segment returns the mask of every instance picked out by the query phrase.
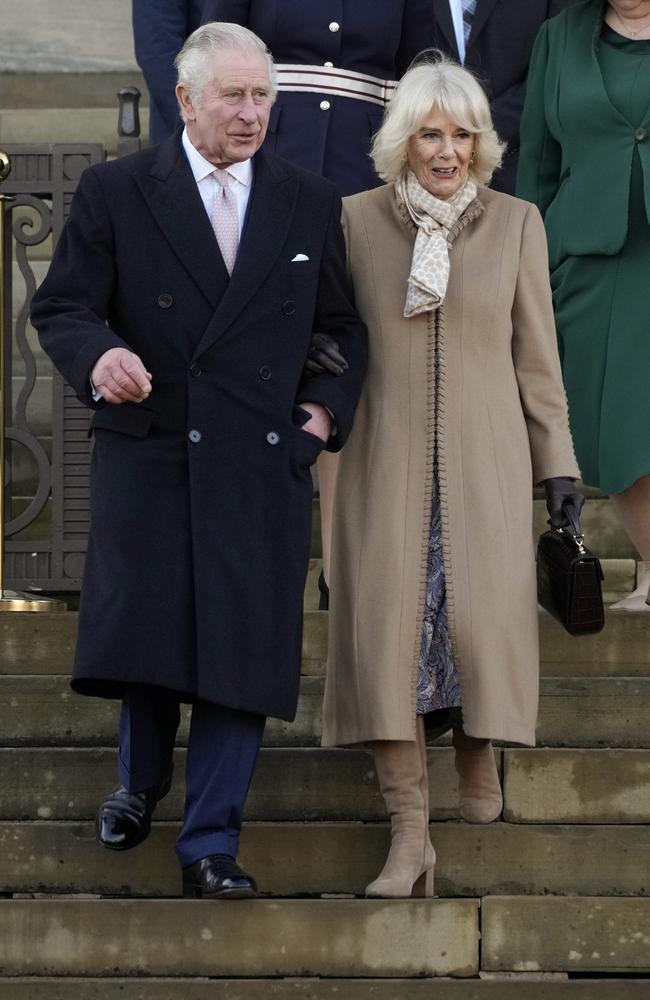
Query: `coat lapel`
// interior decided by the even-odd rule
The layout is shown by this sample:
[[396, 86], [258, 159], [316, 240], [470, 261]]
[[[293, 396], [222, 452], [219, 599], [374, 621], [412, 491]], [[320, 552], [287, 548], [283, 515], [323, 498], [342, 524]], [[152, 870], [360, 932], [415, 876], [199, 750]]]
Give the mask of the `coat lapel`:
[[466, 49], [469, 50], [475, 43], [480, 33], [487, 22], [498, 0], [477, 0], [477, 6], [472, 21], [470, 35]]
[[291, 223], [298, 187], [298, 178], [283, 167], [279, 161], [260, 150], [254, 158], [254, 181], [247, 223], [234, 268], [226, 291], [195, 352], [196, 358], [205, 353], [225, 332], [254, 296], [269, 273], [281, 252]]
[[434, 15], [440, 30], [446, 39], [449, 52], [453, 54], [454, 58], [458, 60], [459, 56], [458, 49], [449, 0], [433, 0]]
[[187, 159], [182, 148], [179, 132], [161, 144], [149, 174], [135, 177], [155, 219], [173, 250], [212, 307], [216, 310], [221, 297], [221, 290], [228, 277], [216, 240]]

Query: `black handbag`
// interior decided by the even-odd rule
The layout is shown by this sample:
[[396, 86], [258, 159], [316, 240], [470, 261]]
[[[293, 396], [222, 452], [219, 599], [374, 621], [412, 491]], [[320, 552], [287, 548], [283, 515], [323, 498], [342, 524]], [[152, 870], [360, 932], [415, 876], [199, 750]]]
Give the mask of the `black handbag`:
[[601, 583], [604, 577], [600, 561], [584, 544], [584, 537], [579, 528], [567, 511], [571, 526], [547, 531], [540, 536], [537, 549], [537, 579], [538, 599], [543, 608], [559, 621], [571, 635], [593, 634], [602, 630], [604, 626], [604, 612]]

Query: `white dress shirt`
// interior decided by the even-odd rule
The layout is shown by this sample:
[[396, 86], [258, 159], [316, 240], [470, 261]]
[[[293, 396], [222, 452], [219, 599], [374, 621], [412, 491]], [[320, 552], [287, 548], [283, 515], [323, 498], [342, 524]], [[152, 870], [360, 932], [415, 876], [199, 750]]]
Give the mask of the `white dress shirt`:
[[[191, 143], [186, 128], [182, 134], [182, 144], [185, 152], [207, 214], [211, 220], [215, 198], [220, 194], [220, 186], [214, 175], [214, 166], [201, 155]], [[242, 231], [251, 191], [253, 176], [253, 160], [249, 159], [229, 166], [226, 170], [234, 180], [230, 189], [235, 198], [238, 214], [240, 239]]]
[[465, 49], [464, 24], [462, 0], [449, 0], [449, 4], [455, 33], [460, 63], [464, 65], [465, 59]]

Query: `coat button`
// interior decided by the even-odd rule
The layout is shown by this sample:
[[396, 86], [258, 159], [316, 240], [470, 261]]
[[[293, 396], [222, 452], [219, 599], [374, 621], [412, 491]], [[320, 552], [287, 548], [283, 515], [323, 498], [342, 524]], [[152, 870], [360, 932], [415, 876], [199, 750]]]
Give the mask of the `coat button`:
[[333, 68], [334, 64], [332, 61], [325, 61], [324, 64], [324, 66], [329, 68]]
[[268, 366], [262, 366], [259, 370], [259, 375], [260, 379], [266, 381], [270, 380], [272, 376], [272, 372]]
[[173, 298], [171, 294], [167, 293], [161, 293], [157, 300], [159, 307], [166, 309], [170, 308], [173, 302]]
[[635, 132], [635, 137], [636, 141], [641, 142], [646, 141], [648, 133], [645, 128], [639, 127]]
[[198, 377], [202, 374], [202, 370], [198, 362], [193, 362], [189, 369], [190, 373], [194, 378]]
[[201, 432], [195, 429], [191, 429], [188, 435], [189, 439], [192, 443], [199, 443], [202, 437]]
[[330, 109], [330, 102], [326, 100], [324, 100], [320, 102], [320, 109], [325, 111]]
[[295, 303], [291, 300], [287, 300], [283, 303], [282, 310], [286, 316], [290, 316], [294, 314], [296, 310], [295, 307]]
[[338, 32], [340, 29], [340, 25], [337, 21], [332, 21], [329, 25], [329, 30], [334, 33]]
[[273, 431], [266, 434], [266, 441], [271, 445], [275, 445], [279, 442], [280, 438], [277, 432]]

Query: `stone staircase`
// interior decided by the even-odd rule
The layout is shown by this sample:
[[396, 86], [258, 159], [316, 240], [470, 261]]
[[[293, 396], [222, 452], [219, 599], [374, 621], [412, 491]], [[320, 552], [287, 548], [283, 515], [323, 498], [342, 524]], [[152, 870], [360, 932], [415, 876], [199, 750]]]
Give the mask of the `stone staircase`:
[[[327, 615], [316, 611], [319, 540], [316, 504], [312, 563], [307, 588], [301, 700], [295, 725], [270, 722], [248, 807], [241, 859], [259, 879], [264, 899], [213, 904], [183, 901], [173, 847], [182, 805], [182, 779], [186, 718], [180, 733], [174, 790], [162, 803], [148, 844], [124, 856], [98, 849], [91, 822], [98, 800], [115, 782], [116, 705], [72, 696], [68, 686], [77, 615], [0, 615], [0, 1000], [501, 1000], [650, 1000], [650, 617], [611, 613], [600, 636], [573, 640], [545, 615], [541, 619], [542, 676], [537, 750], [499, 749], [505, 800], [502, 820], [483, 828], [458, 821], [452, 751], [445, 744], [429, 750], [432, 837], [438, 853], [436, 900], [367, 901], [359, 897], [386, 857], [389, 835], [369, 753], [319, 749], [320, 711], [326, 655]], [[0, 35], [0, 142], [102, 142], [111, 156], [116, 150], [117, 89], [133, 83], [146, 92], [132, 56], [129, 0], [103, 5], [101, 15], [85, 0], [25, 0], [7, 6]], [[588, 540], [604, 560], [606, 598], [611, 602], [633, 587], [636, 554], [622, 534], [607, 499], [592, 491], [583, 520]], [[50, 442], [50, 370], [37, 351], [38, 381], [30, 412], [39, 441]], [[34, 492], [33, 470], [18, 458], [12, 471], [13, 513], [23, 509]], [[37, 281], [45, 274], [50, 247], [30, 253]], [[47, 531], [48, 508], [23, 536]], [[544, 530], [545, 504], [535, 501], [535, 531]]]
[[[363, 900], [363, 887], [380, 869], [390, 839], [370, 754], [360, 750], [325, 750], [318, 747], [328, 616], [317, 611], [318, 517], [314, 517], [313, 559], [307, 587], [301, 699], [296, 723], [270, 722], [248, 805], [241, 860], [258, 878], [264, 898], [227, 904], [183, 901], [173, 847], [182, 806], [186, 717], [180, 732], [174, 789], [160, 805], [150, 841], [128, 855], [110, 854], [95, 845], [92, 818], [99, 798], [115, 781], [116, 705], [72, 696], [68, 683], [77, 615], [0, 615], [0, 1000], [386, 1000], [434, 997], [438, 1000], [609, 1000], [650, 996], [650, 616], [609, 612], [601, 635], [573, 640], [546, 615], [541, 614], [542, 683], [537, 749], [499, 749], [504, 789], [503, 819], [481, 828], [458, 821], [452, 749], [444, 745], [429, 749], [432, 838], [438, 853], [436, 900]], [[635, 561], [604, 497], [589, 498], [584, 522], [589, 538], [606, 560], [609, 594], [630, 589]], [[536, 500], [536, 522], [543, 527], [543, 504]]]

